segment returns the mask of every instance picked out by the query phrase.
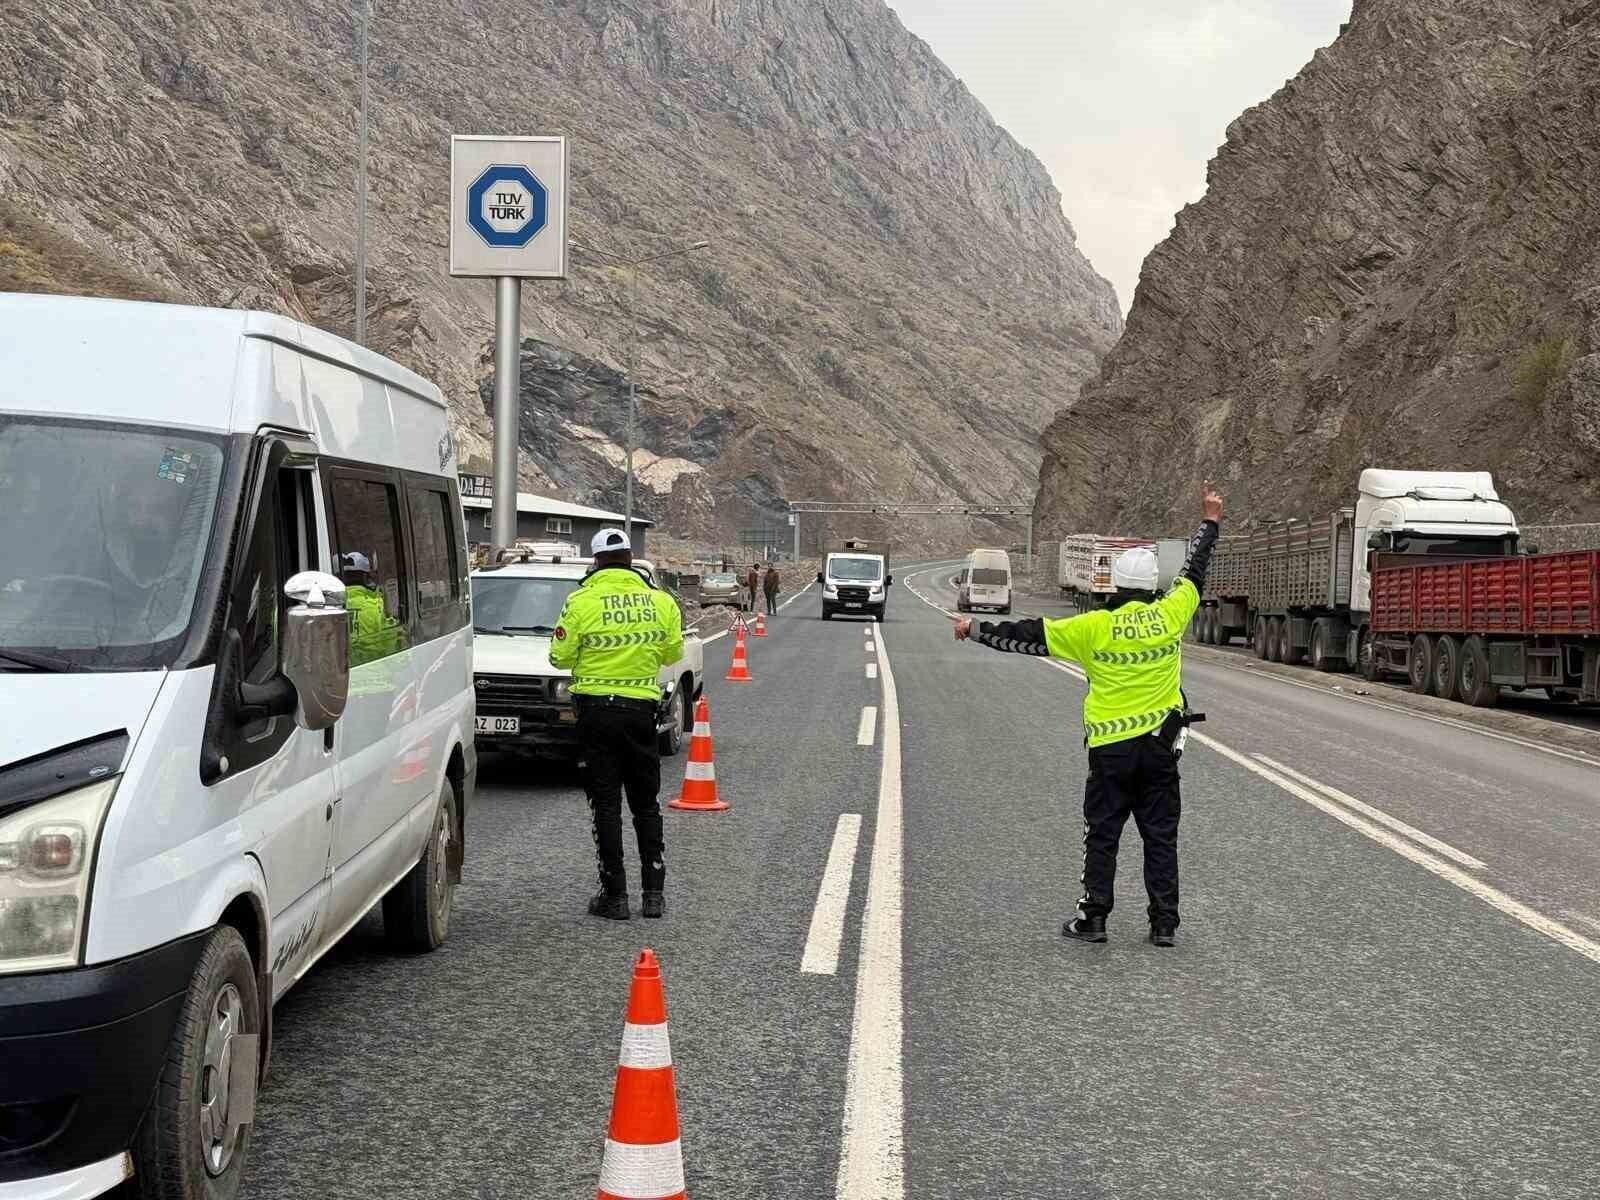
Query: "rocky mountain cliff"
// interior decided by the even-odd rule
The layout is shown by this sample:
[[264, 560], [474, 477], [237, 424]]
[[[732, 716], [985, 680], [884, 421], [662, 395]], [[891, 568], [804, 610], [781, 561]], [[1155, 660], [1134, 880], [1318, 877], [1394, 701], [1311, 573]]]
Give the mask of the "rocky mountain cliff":
[[[369, 342], [440, 382], [453, 402], [465, 451], [487, 453], [492, 284], [446, 276], [448, 137], [451, 132], [564, 132], [571, 136], [573, 241], [627, 259], [704, 238], [710, 248], [627, 271], [578, 250], [569, 280], [524, 285], [523, 424], [525, 483], [581, 500], [618, 502], [630, 343], [637, 326], [644, 510], [688, 531], [731, 528], [778, 515], [784, 498], [1013, 498], [1033, 488], [1041, 429], [1092, 370], [1121, 327], [1114, 294], [1080, 254], [1050, 178], [880, 0], [377, 0], [371, 43], [372, 126]], [[59, 0], [0, 7], [0, 287], [78, 290], [280, 310], [346, 334], [352, 329], [357, 97], [354, 4], [311, 0]]]
[[1175, 532], [1188, 528], [1202, 476], [1224, 484], [1235, 517], [1305, 516], [1349, 499], [1362, 466], [1492, 469], [1516, 512], [1529, 522], [1600, 518], [1600, 2], [1569, 0], [1358, 0], [1344, 33], [1274, 97], [1236, 119], [1210, 169], [1206, 196], [1179, 214], [1174, 231], [1146, 260], [1124, 335], [1095, 378], [1047, 430], [1039, 500], [1046, 531]]

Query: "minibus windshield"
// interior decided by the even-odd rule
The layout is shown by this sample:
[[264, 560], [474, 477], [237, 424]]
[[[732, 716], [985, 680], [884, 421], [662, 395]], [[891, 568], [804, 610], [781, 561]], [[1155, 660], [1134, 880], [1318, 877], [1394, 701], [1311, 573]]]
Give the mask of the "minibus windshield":
[[834, 556], [828, 560], [827, 573], [830, 579], [853, 582], [875, 582], [881, 579], [883, 566], [882, 559]]
[[222, 442], [187, 433], [139, 427], [0, 416], [0, 671], [151, 669], [171, 664], [189, 630], [217, 502], [224, 458]]

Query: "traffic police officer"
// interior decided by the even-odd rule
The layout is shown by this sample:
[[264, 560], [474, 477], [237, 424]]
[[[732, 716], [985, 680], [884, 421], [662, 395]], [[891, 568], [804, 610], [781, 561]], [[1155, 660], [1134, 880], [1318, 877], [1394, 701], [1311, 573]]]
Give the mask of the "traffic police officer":
[[1151, 943], [1171, 947], [1179, 923], [1177, 837], [1181, 804], [1178, 766], [1182, 734], [1190, 718], [1180, 686], [1182, 634], [1199, 606], [1210, 556], [1220, 528], [1222, 499], [1207, 483], [1203, 491], [1203, 521], [1191, 541], [1184, 571], [1167, 594], [1157, 598], [1157, 557], [1148, 549], [1127, 550], [1112, 563], [1115, 592], [1107, 608], [1060, 620], [1040, 619], [980, 624], [975, 632], [970, 618], [956, 621], [955, 639], [972, 640], [996, 650], [1069, 660], [1081, 664], [1090, 681], [1083, 712], [1089, 769], [1085, 790], [1085, 863], [1077, 915], [1062, 926], [1065, 937], [1088, 942], [1105, 942], [1121, 831], [1131, 812], [1143, 840]]
[[620, 822], [621, 802], [624, 791], [633, 817], [641, 866], [642, 916], [659, 919], [664, 913], [664, 836], [658, 798], [660, 771], [656, 718], [661, 695], [658, 677], [661, 665], [677, 662], [683, 654], [682, 618], [675, 600], [633, 568], [630, 540], [621, 529], [603, 528], [591, 543], [595, 566], [566, 600], [552, 637], [550, 664], [572, 673], [572, 690], [599, 867], [600, 891], [589, 901], [589, 914], [624, 921], [630, 917]]

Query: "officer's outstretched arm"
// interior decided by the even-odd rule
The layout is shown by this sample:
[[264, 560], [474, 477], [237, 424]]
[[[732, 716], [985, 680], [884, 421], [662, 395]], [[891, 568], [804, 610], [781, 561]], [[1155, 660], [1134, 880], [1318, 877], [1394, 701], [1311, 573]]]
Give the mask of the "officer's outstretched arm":
[[1085, 616], [1058, 620], [1033, 618], [1012, 622], [981, 622], [972, 632], [971, 639], [992, 649], [1041, 657], [1050, 657], [1072, 661], [1082, 661], [1083, 653], [1081, 648], [1086, 630], [1083, 624]]

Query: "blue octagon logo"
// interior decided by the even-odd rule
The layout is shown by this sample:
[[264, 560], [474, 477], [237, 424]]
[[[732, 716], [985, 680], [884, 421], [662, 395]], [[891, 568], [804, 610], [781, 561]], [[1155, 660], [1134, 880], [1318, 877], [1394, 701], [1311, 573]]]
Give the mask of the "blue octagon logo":
[[548, 194], [545, 187], [526, 167], [519, 165], [494, 165], [487, 168], [469, 187], [467, 198], [467, 222], [486, 244], [499, 248], [523, 248], [544, 229], [548, 220]]

